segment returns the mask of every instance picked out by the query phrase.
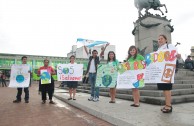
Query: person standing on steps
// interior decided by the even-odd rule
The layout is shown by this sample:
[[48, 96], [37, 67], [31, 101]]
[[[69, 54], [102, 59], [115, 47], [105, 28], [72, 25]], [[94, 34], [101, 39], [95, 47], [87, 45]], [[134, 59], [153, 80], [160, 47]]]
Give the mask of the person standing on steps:
[[[117, 67], [119, 64], [118, 59], [117, 61], [116, 56], [114, 52], [113, 51], [109, 51], [108, 56], [107, 64], [109, 65], [117, 68]], [[115, 83], [115, 87], [112, 88], [111, 86], [110, 90], [110, 94], [111, 100], [110, 99], [109, 103], [115, 103], [116, 101], [115, 102], [116, 92], [116, 85]]]
[[[138, 54], [137, 48], [134, 46], [130, 46], [128, 52], [128, 56], [127, 61], [130, 62], [137, 62], [135, 61], [139, 62], [144, 61], [144, 57], [142, 55]], [[133, 100], [134, 98], [134, 103], [130, 105], [133, 107], [139, 107], [140, 106], [139, 99], [140, 101], [140, 96], [139, 89], [137, 88], [133, 88], [132, 90]]]
[[[90, 101], [94, 101], [95, 102], [99, 101], [99, 88], [97, 87], [95, 87], [96, 79], [97, 72], [97, 68], [100, 62], [100, 58], [97, 56], [98, 54], [97, 50], [93, 50], [92, 53], [92, 55], [90, 55], [88, 51], [86, 46], [84, 46], [85, 51], [89, 59], [89, 60], [86, 73], [87, 75], [89, 72], [89, 81], [91, 85], [91, 97], [87, 99]], [[101, 53], [102, 55], [104, 51], [106, 48], [109, 44], [110, 43], [107, 43], [104, 49], [104, 50], [103, 49]]]
[[[69, 96], [68, 100], [73, 100], [71, 99], [76, 100], [75, 96], [76, 94], [76, 89], [78, 85], [78, 81], [67, 81], [67, 86], [69, 87], [69, 91], [70, 97]], [[70, 58], [70, 63], [68, 64], [73, 64], [71, 65], [76, 64], [78, 63], [75, 63], [75, 57], [73, 54]], [[72, 96], [73, 93], [73, 98]]]
[[[164, 113], [171, 113], [173, 108], [172, 109], [171, 101], [171, 97], [172, 83], [158, 83], [157, 86], [159, 90], [163, 90], [163, 91], [165, 98], [165, 106], [160, 110]], [[158, 52], [159, 50], [172, 49], [176, 49], [172, 44], [168, 44], [167, 39], [168, 38], [164, 35], [160, 35], [158, 39], [158, 46], [159, 44]]]

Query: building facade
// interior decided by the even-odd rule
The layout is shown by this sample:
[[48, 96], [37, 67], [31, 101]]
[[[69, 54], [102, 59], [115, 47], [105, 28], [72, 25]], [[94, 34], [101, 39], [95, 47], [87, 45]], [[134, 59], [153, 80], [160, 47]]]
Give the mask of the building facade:
[[[35, 80], [39, 79], [39, 77], [37, 75], [37, 71], [40, 67], [44, 65], [43, 61], [45, 60], [43, 59], [47, 59], [51, 62], [49, 62], [50, 67], [51, 65], [55, 70], [57, 66], [57, 64], [66, 64], [70, 62], [69, 57], [62, 57], [46, 56], [28, 55], [25, 55], [26, 56], [28, 57], [27, 65], [28, 64], [32, 67], [32, 71], [33, 77], [31, 77]], [[24, 56], [24, 55], [18, 54], [12, 54], [0, 53], [0, 73], [5, 73], [8, 80], [10, 76], [11, 65], [12, 66], [14, 64], [19, 64], [23, 63], [21, 61], [22, 56]], [[76, 58], [76, 63], [85, 65], [84, 66], [84, 72], [87, 69], [88, 59], [82, 58]], [[105, 61], [100, 62], [103, 63], [105, 63]], [[56, 80], [56, 77], [55, 78]]]
[[[83, 46], [79, 48], [78, 49], [76, 45], [73, 45], [72, 48], [71, 52], [68, 53], [67, 56], [68, 57], [72, 56], [70, 55], [75, 55], [77, 59], [78, 58], [83, 59], [88, 59], [88, 58]], [[114, 51], [116, 54], [115, 49], [115, 45], [109, 45], [106, 49], [104, 53], [104, 60], [107, 60], [108, 56], [108, 52], [110, 51]], [[96, 46], [92, 48], [91, 49], [91, 53], [92, 51], [93, 50], [97, 50], [99, 55], [100, 55], [101, 51], [104, 46]], [[88, 52], [90, 50], [88, 47]]]

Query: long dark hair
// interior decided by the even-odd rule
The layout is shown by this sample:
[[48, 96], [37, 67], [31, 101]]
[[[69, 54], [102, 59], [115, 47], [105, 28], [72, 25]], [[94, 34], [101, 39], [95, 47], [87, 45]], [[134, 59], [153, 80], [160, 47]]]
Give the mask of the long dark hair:
[[132, 56], [130, 53], [131, 50], [134, 49], [136, 50], [136, 54], [135, 54], [133, 59], [135, 60], [137, 56], [138, 52], [137, 48], [134, 46], [130, 46], [128, 52], [128, 56], [127, 60], [129, 60]]
[[114, 54], [113, 61], [116, 61], [116, 56], [114, 52], [115, 51], [109, 51], [108, 54], [108, 58], [107, 63], [111, 61], [110, 60], [109, 54], [112, 53]]

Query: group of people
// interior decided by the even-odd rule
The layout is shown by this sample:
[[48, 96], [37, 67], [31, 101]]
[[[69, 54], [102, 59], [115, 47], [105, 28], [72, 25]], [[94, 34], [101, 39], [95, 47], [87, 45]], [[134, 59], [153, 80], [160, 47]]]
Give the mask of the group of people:
[[192, 60], [190, 55], [188, 55], [185, 61], [182, 59], [181, 54], [178, 54], [177, 57], [177, 62], [178, 66], [177, 64], [178, 68], [183, 68], [188, 69], [192, 71], [194, 70], [194, 60]]
[[[97, 50], [94, 50], [93, 49], [91, 57], [89, 54], [86, 47], [84, 45], [85, 49], [85, 50], [89, 57], [87, 72], [89, 75], [89, 81], [91, 85], [91, 94], [90, 98], [88, 98], [89, 101], [93, 101], [95, 102], [99, 101], [99, 87], [95, 87], [97, 72], [97, 68], [100, 63], [101, 55], [104, 54], [104, 51], [109, 44], [106, 44], [106, 45], [103, 51], [101, 52], [100, 57], [97, 56], [98, 54]], [[159, 90], [163, 90], [165, 98], [165, 106], [160, 110], [164, 113], [168, 113], [172, 112], [171, 97], [172, 83], [158, 83], [157, 85]], [[143, 61], [144, 59], [144, 57], [142, 55], [138, 54], [138, 51], [136, 47], [134, 46], [130, 46], [128, 52], [128, 56], [126, 60], [128, 62]], [[164, 35], [160, 35], [158, 39], [158, 43], [159, 47], [158, 50], [172, 49], [176, 48], [175, 47], [167, 42], [167, 37]], [[130, 105], [133, 107], [139, 107], [140, 105], [140, 94], [138, 88], [133, 88], [132, 91], [134, 102], [134, 103]], [[115, 66], [115, 65], [119, 65], [119, 63], [117, 59], [116, 60], [116, 56], [115, 52], [111, 51], [108, 53], [108, 57], [107, 64]], [[110, 99], [109, 103], [115, 103], [116, 89], [116, 85], [114, 88], [110, 88]]]
[[[103, 49], [100, 54], [100, 56], [98, 56], [98, 54], [97, 50], [93, 50], [91, 55], [85, 46], [84, 47], [89, 59], [86, 73], [89, 75], [89, 81], [91, 85], [91, 95], [88, 99], [88, 101], [92, 101], [97, 102], [99, 101], [99, 87], [95, 87], [97, 72], [97, 68], [100, 63], [101, 58], [104, 54], [104, 52], [109, 43], [103, 48]], [[171, 97], [172, 83], [158, 83], [157, 85], [159, 90], [163, 90], [165, 98], [165, 106], [160, 110], [164, 113], [168, 113], [172, 112]], [[54, 80], [51, 75], [51, 83], [49, 84], [38, 84], [40, 85], [39, 89], [41, 90], [42, 98], [42, 102], [44, 105], [47, 99], [46, 94], [47, 93], [48, 93], [50, 102], [48, 103], [55, 104], [52, 100], [53, 95], [54, 91]], [[130, 62], [137, 61], [143, 61], [144, 59], [143, 55], [138, 54], [137, 48], [134, 46], [130, 46], [128, 52], [128, 56], [126, 60], [126, 61]], [[75, 95], [76, 97], [76, 90], [78, 83], [77, 81], [69, 81], [68, 80], [67, 85], [69, 88], [69, 92], [70, 98], [69, 96], [68, 100], [76, 100]], [[160, 35], [158, 39], [158, 43], [159, 47], [158, 50], [162, 50], [174, 48], [174, 46], [170, 44], [167, 43], [167, 39], [165, 35]], [[140, 94], [138, 88], [133, 88], [132, 91], [134, 102], [134, 103], [130, 105], [133, 107], [139, 107], [140, 105]], [[119, 63], [117, 59], [116, 60], [116, 55], [114, 51], [109, 51], [108, 56], [107, 64], [115, 66], [119, 65]], [[52, 75], [56, 74], [54, 70], [51, 66], [47, 65], [49, 64], [49, 60], [45, 59], [44, 62], [44, 66], [39, 68], [38, 72], [38, 76], [41, 76], [40, 70], [46, 70]], [[110, 99], [109, 103], [116, 103], [115, 99], [116, 95], [116, 86], [112, 88], [110, 88]], [[12, 102], [16, 103], [21, 102], [21, 100], [22, 88], [18, 88], [18, 92], [16, 98], [17, 99]], [[24, 88], [25, 96], [25, 102], [28, 103], [29, 101], [29, 92], [28, 88]], [[75, 61], [75, 56], [72, 55], [70, 58], [70, 63], [68, 64], [76, 64]], [[25, 57], [22, 57], [22, 63], [26, 65], [27, 57], [23, 56]], [[29, 72], [31, 73], [30, 69]]]
[[[53, 104], [54, 104], [53, 100], [52, 99], [54, 91], [54, 80], [52, 76], [51, 77], [51, 83], [45, 84], [41, 84], [41, 80], [39, 80], [39, 91], [41, 91], [42, 99], [42, 104], [45, 104], [47, 99], [46, 93], [48, 93], [50, 102], [48, 103]], [[50, 75], [54, 75], [56, 74], [54, 69], [50, 66], [49, 65], [49, 61], [50, 60], [46, 59], [44, 61], [44, 66], [40, 67], [38, 71], [38, 76], [41, 76], [41, 70], [47, 70], [47, 71]], [[21, 101], [22, 89], [24, 88], [17, 88], [17, 91], [16, 100], [13, 101], [13, 103], [20, 103]], [[25, 99], [25, 103], [29, 103], [29, 87], [25, 87], [24, 90], [25, 94], [24, 101]], [[22, 60], [22, 64], [27, 64], [27, 58], [28, 57], [24, 56], [20, 59]], [[29, 71], [27, 71], [31, 74], [32, 73], [31, 68], [29, 65]], [[30, 83], [29, 81], [29, 85], [30, 87]]]

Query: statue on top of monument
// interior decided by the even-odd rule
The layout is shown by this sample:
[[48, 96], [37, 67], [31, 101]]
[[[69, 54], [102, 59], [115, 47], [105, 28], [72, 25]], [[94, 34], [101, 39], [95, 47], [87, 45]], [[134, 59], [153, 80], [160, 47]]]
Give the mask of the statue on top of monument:
[[145, 11], [147, 15], [149, 14], [148, 10], [150, 9], [159, 10], [162, 14], [163, 15], [165, 14], [161, 11], [160, 7], [165, 7], [166, 11], [167, 14], [167, 9], [165, 4], [161, 4], [159, 0], [134, 0], [135, 7], [138, 9], [139, 17], [143, 16], [141, 12], [143, 8], [147, 9]]

